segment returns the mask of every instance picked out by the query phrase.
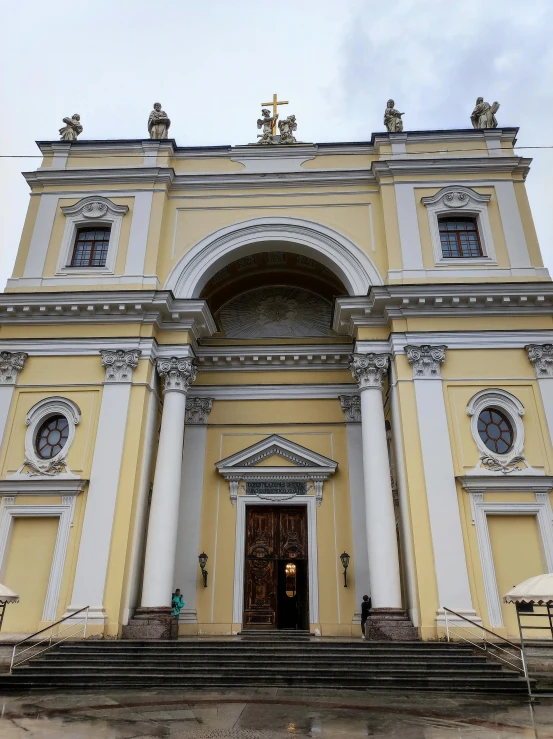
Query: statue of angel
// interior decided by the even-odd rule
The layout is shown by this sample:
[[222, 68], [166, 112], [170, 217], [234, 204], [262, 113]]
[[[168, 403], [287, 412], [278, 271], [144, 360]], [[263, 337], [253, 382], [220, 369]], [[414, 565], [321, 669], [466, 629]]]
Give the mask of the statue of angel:
[[498, 124], [495, 114], [500, 106], [499, 102], [495, 102], [491, 105], [484, 101], [483, 97], [478, 97], [476, 101], [475, 107], [470, 117], [474, 129], [492, 129], [497, 128]]
[[171, 122], [166, 113], [161, 108], [161, 103], [155, 102], [148, 120], [148, 130], [151, 139], [166, 139], [168, 136], [168, 130], [171, 124]]
[[297, 126], [296, 119], [295, 115], [290, 115], [289, 117], [283, 120], [279, 121], [278, 126], [280, 133], [280, 137], [279, 144], [294, 144], [298, 142], [292, 133], [297, 130]]
[[405, 114], [400, 112], [394, 108], [395, 103], [393, 99], [387, 100], [387, 105], [384, 114], [383, 122], [388, 132], [403, 132], [403, 122], [401, 116]]
[[257, 129], [263, 129], [263, 133], [258, 135], [259, 140], [257, 143], [260, 145], [271, 145], [275, 143], [273, 139], [273, 126], [278, 118], [278, 114], [272, 117], [269, 109], [264, 108], [261, 112], [263, 117], [257, 120]]
[[60, 137], [60, 141], [76, 141], [79, 134], [83, 132], [83, 127], [80, 123], [80, 114], [74, 114], [71, 118], [66, 117], [62, 119], [66, 125], [62, 128], [59, 129]]

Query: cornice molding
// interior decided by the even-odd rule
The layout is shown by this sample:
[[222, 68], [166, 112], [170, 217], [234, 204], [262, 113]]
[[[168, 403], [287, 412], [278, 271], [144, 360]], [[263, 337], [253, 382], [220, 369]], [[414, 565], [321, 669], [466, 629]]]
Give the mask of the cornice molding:
[[392, 319], [429, 316], [436, 317], [452, 316], [465, 317], [528, 315], [553, 315], [553, 281], [533, 283], [503, 283], [437, 284], [374, 286], [367, 297], [336, 297], [332, 328], [336, 333], [354, 335], [358, 328], [385, 325]]
[[30, 187], [40, 186], [45, 187], [83, 185], [138, 184], [162, 185], [170, 186], [175, 177], [174, 171], [171, 167], [147, 166], [140, 164], [135, 167], [88, 168], [54, 169], [47, 168], [34, 171], [22, 173]]
[[33, 477], [22, 476], [18, 479], [6, 480], [0, 480], [0, 495], [14, 496], [17, 495], [41, 495], [50, 496], [57, 495], [66, 496], [77, 495], [83, 491], [88, 479], [65, 479], [58, 477], [39, 478]]
[[515, 477], [482, 475], [466, 476], [458, 476], [457, 479], [465, 490], [470, 493], [478, 493], [482, 494], [488, 492], [515, 493], [525, 492], [544, 493], [550, 492], [553, 487], [553, 477], [549, 476], [540, 476], [519, 474]]
[[476, 156], [460, 156], [456, 157], [439, 156], [432, 158], [428, 157], [420, 158], [393, 158], [372, 162], [371, 171], [378, 184], [384, 180], [398, 176], [421, 175], [430, 175], [437, 179], [441, 178], [445, 174], [451, 175], [466, 174], [507, 174], [521, 176], [525, 179], [529, 171], [531, 159], [515, 156]]
[[175, 299], [170, 291], [89, 291], [91, 292], [39, 293], [8, 293], [0, 294], [0, 325], [17, 323], [22, 324], [38, 324], [133, 323], [154, 324], [160, 328], [181, 329], [190, 330], [196, 339], [210, 336], [218, 330], [206, 301], [199, 299]]

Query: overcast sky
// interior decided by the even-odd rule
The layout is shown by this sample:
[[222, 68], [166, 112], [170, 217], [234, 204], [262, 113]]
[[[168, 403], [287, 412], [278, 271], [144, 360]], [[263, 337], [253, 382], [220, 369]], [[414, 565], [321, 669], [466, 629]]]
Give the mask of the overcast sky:
[[[382, 131], [382, 113], [389, 96], [404, 114], [405, 130], [470, 128], [469, 116], [477, 96], [502, 103], [497, 115], [500, 126], [519, 126], [519, 146], [553, 146], [553, 0], [461, 0], [276, 0], [269, 2], [258, 0], [148, 0], [76, 0], [66, 3], [49, 0], [0, 0], [4, 30], [0, 50], [2, 116], [0, 146], [1, 155], [37, 155], [35, 140], [57, 140], [63, 117], [80, 112], [84, 139], [147, 138], [146, 121], [154, 101], [160, 100], [172, 121], [171, 134], [179, 145], [242, 144], [255, 141], [260, 105], [276, 92], [291, 104], [280, 110], [296, 114], [300, 141], [367, 141], [373, 131]], [[19, 172], [36, 168], [41, 159], [0, 159], [1, 238], [0, 290], [11, 273], [28, 202], [28, 187]], [[534, 159], [527, 185], [545, 262], [553, 274], [553, 149], [529, 149], [518, 152]]]

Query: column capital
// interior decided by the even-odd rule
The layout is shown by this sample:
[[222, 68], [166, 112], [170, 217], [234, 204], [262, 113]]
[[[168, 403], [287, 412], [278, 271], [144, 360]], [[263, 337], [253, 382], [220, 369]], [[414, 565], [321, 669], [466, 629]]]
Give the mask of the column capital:
[[389, 366], [389, 354], [382, 354], [369, 353], [365, 354], [352, 354], [349, 366], [353, 376], [357, 381], [361, 391], [370, 388], [376, 388], [381, 389]]
[[23, 370], [25, 362], [28, 357], [28, 353], [20, 352], [14, 353], [6, 351], [2, 351], [0, 354], [0, 385], [15, 385], [17, 381], [20, 372]]
[[425, 345], [417, 346], [409, 345], [405, 347], [409, 364], [413, 366], [413, 375], [414, 379], [441, 379], [441, 373], [440, 366], [445, 362], [447, 346], [443, 345]]
[[525, 347], [528, 354], [528, 358], [534, 367], [537, 379], [544, 378], [553, 378], [553, 344], [530, 344]]
[[359, 395], [341, 395], [339, 398], [342, 410], [345, 414], [346, 419], [346, 423], [357, 423], [361, 422], [361, 404]]
[[186, 392], [189, 386], [196, 379], [197, 369], [192, 358], [188, 357], [171, 357], [165, 358], [157, 359], [156, 364], [157, 371], [164, 381], [164, 393], [171, 391]]
[[124, 383], [132, 381], [133, 371], [137, 367], [139, 358], [141, 354], [141, 350], [106, 349], [100, 351], [102, 358], [102, 365], [106, 371], [105, 383]]
[[202, 397], [188, 397], [186, 402], [185, 423], [187, 425], [199, 425], [207, 423], [207, 418], [212, 408], [213, 400], [212, 398]]

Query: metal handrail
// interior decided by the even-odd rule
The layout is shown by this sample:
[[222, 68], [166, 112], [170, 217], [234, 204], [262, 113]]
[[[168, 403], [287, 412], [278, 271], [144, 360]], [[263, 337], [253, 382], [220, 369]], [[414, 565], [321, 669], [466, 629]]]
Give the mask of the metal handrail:
[[[462, 634], [453, 634], [477, 649], [487, 653], [491, 647], [505, 653], [510, 657], [520, 661], [520, 665], [507, 659], [500, 654], [493, 655], [499, 660], [523, 674], [526, 681], [529, 696], [531, 700], [533, 699], [530, 680], [525, 655], [524, 648], [515, 644], [507, 639], [476, 622], [448, 608], [444, 607], [445, 620], [447, 641], [450, 643], [452, 634], [449, 632], [453, 629], [458, 629], [467, 632], [473, 639], [477, 638], [468, 628], [460, 624], [449, 624], [448, 613], [469, 623], [473, 629], [474, 628], [482, 632], [482, 639], [484, 646], [468, 638]], [[501, 641], [520, 654], [511, 654], [506, 648], [495, 642], [495, 640]], [[494, 637], [494, 642], [486, 638], [488, 634]]]
[[[15, 644], [12, 651], [12, 656], [10, 666], [10, 675], [13, 671], [13, 668], [18, 666], [46, 651], [68, 639], [77, 635], [78, 631], [63, 638], [53, 644], [52, 640], [69, 629], [82, 623], [83, 634], [83, 638], [86, 638], [89, 610], [89, 606], [86, 606], [42, 629], [29, 636]], [[19, 657], [23, 654], [45, 642], [48, 642], [48, 646], [38, 652], [34, 652], [30, 655], [15, 663], [16, 655], [16, 651], [18, 647], [46, 631], [50, 631], [50, 634], [44, 638], [31, 644], [19, 653]], [[53, 629], [62, 623], [71, 619], [73, 622], [63, 629], [54, 634]], [[85, 611], [85, 616], [74, 623], [74, 617], [78, 614]]]

